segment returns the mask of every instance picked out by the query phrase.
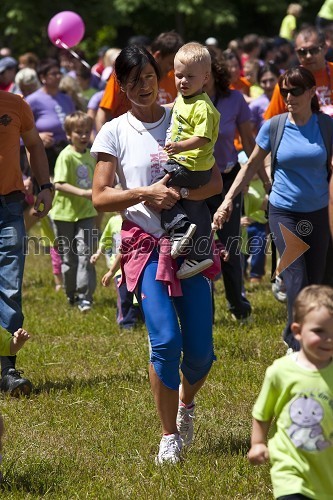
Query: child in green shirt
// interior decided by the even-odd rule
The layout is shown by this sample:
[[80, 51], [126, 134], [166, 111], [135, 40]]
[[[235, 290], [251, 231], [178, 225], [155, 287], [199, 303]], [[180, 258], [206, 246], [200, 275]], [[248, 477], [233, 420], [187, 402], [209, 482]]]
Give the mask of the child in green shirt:
[[[327, 286], [311, 285], [302, 290], [295, 301], [293, 309], [293, 322], [290, 328], [301, 347], [300, 351], [276, 360], [267, 370], [262, 388], [253, 410], [253, 425], [250, 450], [248, 456], [251, 463], [262, 464], [269, 459], [271, 464], [271, 475], [274, 497], [279, 500], [297, 500], [302, 499], [331, 500], [333, 493], [333, 476], [332, 472], [333, 454], [333, 289]], [[273, 418], [275, 420], [270, 439], [266, 443]]]
[[[175, 204], [173, 208], [161, 212], [161, 225], [171, 237], [171, 258], [177, 258], [187, 248], [186, 258], [177, 273], [179, 279], [189, 278], [211, 266], [213, 262], [212, 257], [211, 219], [209, 210], [205, 200], [196, 201], [192, 198], [193, 194], [190, 190], [194, 190], [209, 182], [215, 161], [213, 154], [214, 146], [218, 136], [220, 114], [202, 88], [208, 81], [211, 71], [211, 58], [207, 48], [198, 43], [191, 42], [182, 46], [176, 54], [174, 62], [176, 88], [179, 93], [172, 110], [171, 140], [166, 142], [165, 149], [170, 158], [165, 166], [165, 172], [169, 173], [171, 177], [166, 185], [180, 187], [181, 200]], [[191, 237], [193, 244], [188, 244]]]
[[95, 165], [95, 161], [91, 156], [88, 147], [94, 120], [85, 113], [78, 111], [67, 116], [64, 125], [67, 137], [70, 143], [58, 156], [55, 167], [54, 180], [56, 191], [50, 215], [55, 225], [58, 246], [62, 261], [62, 272], [64, 280], [65, 291], [70, 305], [78, 304], [78, 308], [82, 312], [89, 311], [92, 306], [93, 294], [96, 287], [96, 275], [95, 268], [90, 262], [90, 257], [93, 251], [94, 233], [96, 217], [97, 213], [92, 204], [92, 182]]

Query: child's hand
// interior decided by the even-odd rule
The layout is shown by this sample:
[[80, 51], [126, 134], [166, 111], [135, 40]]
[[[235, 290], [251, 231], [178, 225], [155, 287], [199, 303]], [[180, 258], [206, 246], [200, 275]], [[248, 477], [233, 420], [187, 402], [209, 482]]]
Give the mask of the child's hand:
[[111, 281], [114, 276], [114, 274], [110, 269], [102, 278], [101, 280], [102, 284], [104, 287], [108, 287], [109, 286]]
[[269, 453], [267, 445], [264, 443], [257, 443], [252, 446], [248, 454], [248, 458], [251, 464], [255, 465], [259, 465], [263, 464], [269, 460]]
[[251, 219], [251, 218], [247, 216], [243, 216], [242, 218], [241, 216], [241, 226], [246, 227], [248, 227], [251, 223], [252, 225], [253, 219]]
[[25, 332], [25, 330], [21, 328], [14, 332], [13, 337], [11, 341], [10, 349], [11, 355], [15, 355], [23, 346], [25, 343], [30, 337], [30, 336], [26, 330]]
[[215, 213], [213, 217], [212, 229], [214, 230], [222, 228], [224, 223], [229, 221], [232, 211], [233, 207], [232, 200], [224, 200], [222, 204], [220, 206]]
[[100, 255], [99, 253], [94, 253], [96, 254], [92, 254], [90, 258], [90, 263], [94, 265], [97, 261]]
[[167, 143], [164, 148], [166, 152], [170, 155], [171, 154], [176, 154], [182, 152], [181, 142], [171, 142], [169, 143]]
[[225, 262], [227, 262], [229, 259], [230, 254], [229, 253], [227, 250], [224, 249], [220, 251], [220, 258]]
[[92, 189], [85, 189], [81, 190], [83, 191], [83, 197], [91, 200], [92, 198]]

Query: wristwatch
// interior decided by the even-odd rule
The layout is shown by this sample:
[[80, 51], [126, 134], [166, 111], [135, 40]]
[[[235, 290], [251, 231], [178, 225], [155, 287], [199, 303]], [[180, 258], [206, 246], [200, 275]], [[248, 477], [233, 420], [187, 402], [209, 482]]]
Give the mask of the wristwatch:
[[185, 199], [189, 197], [189, 189], [185, 187], [182, 187], [180, 190], [180, 195], [182, 199], [185, 198]]
[[54, 184], [50, 182], [51, 183], [46, 183], [41, 185], [39, 189], [39, 191], [46, 190], [44, 189], [49, 189], [53, 195], [55, 191], [55, 189]]

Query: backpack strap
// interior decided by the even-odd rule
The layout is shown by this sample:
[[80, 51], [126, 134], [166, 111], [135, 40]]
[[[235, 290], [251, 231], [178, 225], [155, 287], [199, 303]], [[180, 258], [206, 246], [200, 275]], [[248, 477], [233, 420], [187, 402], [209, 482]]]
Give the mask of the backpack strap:
[[[287, 112], [273, 117], [270, 122], [270, 129], [269, 133], [271, 150], [271, 180], [273, 184], [274, 179], [275, 163], [276, 161], [277, 151], [283, 135], [284, 131], [285, 124], [288, 114]], [[271, 253], [272, 251], [271, 260], [271, 282], [275, 282], [275, 276], [277, 265], [277, 251], [274, 240], [271, 235]]]
[[333, 133], [333, 121], [331, 117], [323, 113], [318, 113], [318, 122], [321, 134], [323, 138], [324, 143], [327, 153], [327, 164], [328, 176], [330, 176], [331, 172], [332, 149]]
[[269, 136], [270, 134], [271, 156], [271, 176], [272, 184], [274, 179], [275, 165], [277, 153], [278, 148], [282, 138], [284, 131], [285, 124], [288, 114], [289, 113], [282, 113], [284, 114], [277, 115], [272, 118], [270, 124], [270, 129]]

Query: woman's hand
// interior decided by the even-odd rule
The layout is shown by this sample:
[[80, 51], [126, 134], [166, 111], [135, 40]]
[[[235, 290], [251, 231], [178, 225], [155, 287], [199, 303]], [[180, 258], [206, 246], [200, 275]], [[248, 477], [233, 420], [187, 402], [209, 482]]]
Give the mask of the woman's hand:
[[157, 182], [146, 188], [146, 197], [145, 203], [150, 207], [158, 211], [165, 209], [171, 209], [180, 198], [180, 195], [177, 190], [171, 187], [169, 189], [166, 184], [170, 178], [170, 174], [166, 174], [161, 180]]
[[215, 213], [213, 217], [212, 229], [221, 229], [224, 223], [229, 221], [233, 208], [232, 200], [228, 199], [225, 199]]

